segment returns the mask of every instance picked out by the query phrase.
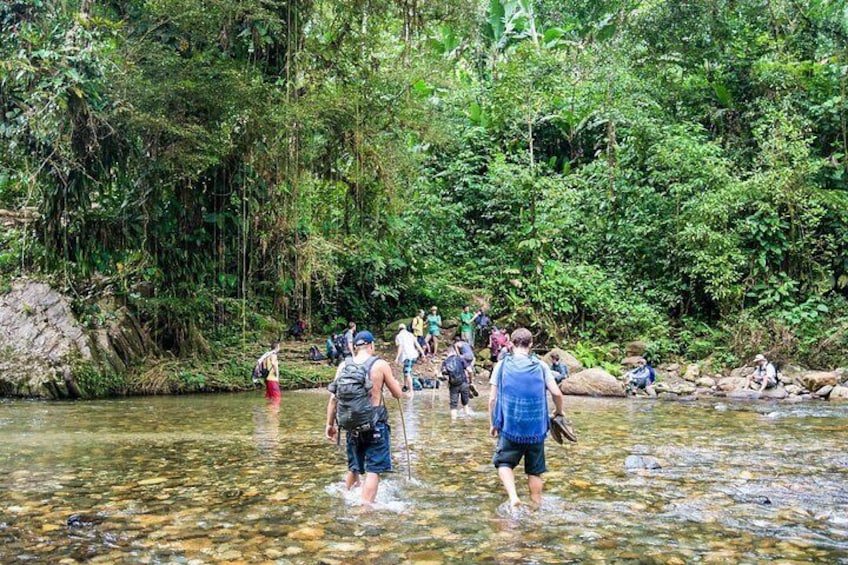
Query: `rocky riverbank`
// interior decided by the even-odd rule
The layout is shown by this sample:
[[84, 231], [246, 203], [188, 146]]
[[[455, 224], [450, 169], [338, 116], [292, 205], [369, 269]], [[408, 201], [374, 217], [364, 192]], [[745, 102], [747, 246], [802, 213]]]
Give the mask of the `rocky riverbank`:
[[[637, 392], [638, 397], [656, 398], [668, 400], [687, 400], [723, 397], [734, 400], [778, 400], [782, 401], [825, 400], [840, 402], [848, 401], [848, 368], [838, 368], [827, 371], [806, 369], [792, 365], [786, 365], [778, 371], [778, 382], [776, 386], [762, 391], [746, 389], [746, 377], [755, 371], [753, 366], [742, 366], [723, 372], [714, 372], [707, 369], [701, 364], [664, 363], [656, 367], [657, 382], [646, 390]], [[617, 377], [602, 368], [584, 369], [570, 352], [554, 349], [568, 366], [571, 376], [561, 383], [562, 392], [570, 395], [624, 397], [626, 393], [623, 376]], [[635, 365], [638, 355], [629, 355], [621, 360], [621, 375]], [[551, 357], [549, 352], [545, 357], [546, 362]]]

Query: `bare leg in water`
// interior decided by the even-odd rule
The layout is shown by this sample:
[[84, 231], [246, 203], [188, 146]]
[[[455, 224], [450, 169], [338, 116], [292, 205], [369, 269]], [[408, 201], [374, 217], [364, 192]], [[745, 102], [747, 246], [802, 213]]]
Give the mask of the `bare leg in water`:
[[543, 482], [541, 477], [537, 475], [528, 475], [528, 485], [530, 492], [530, 497], [532, 502], [537, 508], [541, 506], [542, 498]]
[[498, 468], [498, 474], [502, 482], [509, 497], [510, 505], [514, 508], [522, 504], [516, 492], [514, 472], [513, 469], [507, 466], [502, 466]]
[[369, 504], [373, 504], [375, 502], [380, 480], [380, 476], [375, 473], [366, 473], [362, 493], [362, 501]]
[[345, 486], [348, 491], [355, 487], [359, 486], [360, 483], [359, 478], [360, 478], [359, 474], [352, 471], [348, 471], [345, 480]]

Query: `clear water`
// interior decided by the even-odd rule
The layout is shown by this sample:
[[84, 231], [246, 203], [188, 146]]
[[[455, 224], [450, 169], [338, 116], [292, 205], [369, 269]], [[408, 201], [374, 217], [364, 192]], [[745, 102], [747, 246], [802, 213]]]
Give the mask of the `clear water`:
[[[489, 439], [484, 397], [473, 400], [477, 414], [451, 423], [444, 389], [435, 397], [428, 391], [403, 402], [411, 465], [409, 481], [397, 401], [389, 402], [396, 473], [382, 483], [376, 510], [367, 509], [343, 489], [344, 453], [322, 436], [327, 394], [321, 391], [285, 393], [278, 412], [268, 408], [259, 394], [247, 394], [131, 399], [73, 403], [0, 401], [0, 563], [255, 563], [430, 563], [449, 562], [500, 563], [848, 563], [848, 456], [845, 452], [848, 406], [823, 403], [789, 404], [678, 403], [569, 398], [565, 401], [581, 442], [563, 447], [550, 442], [543, 509], [511, 514], [491, 462], [493, 439]], [[624, 471], [625, 457], [636, 454], [657, 457], [664, 467], [655, 471]]]

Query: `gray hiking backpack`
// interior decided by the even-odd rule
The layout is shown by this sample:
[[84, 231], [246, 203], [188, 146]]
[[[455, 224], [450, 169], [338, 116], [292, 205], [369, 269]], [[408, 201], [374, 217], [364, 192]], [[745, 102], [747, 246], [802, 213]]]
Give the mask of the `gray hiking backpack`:
[[351, 359], [347, 360], [341, 374], [327, 387], [337, 398], [337, 419], [340, 427], [350, 432], [356, 432], [369, 431], [373, 427], [375, 411], [371, 403], [371, 396], [372, 382], [370, 378], [370, 370], [379, 357], [372, 356], [363, 364], [357, 364]]

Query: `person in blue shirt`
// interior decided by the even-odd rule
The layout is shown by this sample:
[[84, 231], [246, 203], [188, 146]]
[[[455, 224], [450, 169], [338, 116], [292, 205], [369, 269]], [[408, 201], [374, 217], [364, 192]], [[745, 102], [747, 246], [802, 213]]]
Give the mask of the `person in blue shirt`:
[[655, 372], [652, 366], [648, 364], [645, 358], [639, 358], [636, 368], [633, 369], [625, 374], [625, 385], [628, 395], [635, 393], [636, 390], [645, 390], [648, 386], [652, 386], [656, 379]]
[[556, 383], [559, 384], [565, 379], [569, 378], [569, 371], [567, 365], [564, 364], [557, 353], [551, 353], [550, 357], [551, 361], [551, 369], [554, 373]]

